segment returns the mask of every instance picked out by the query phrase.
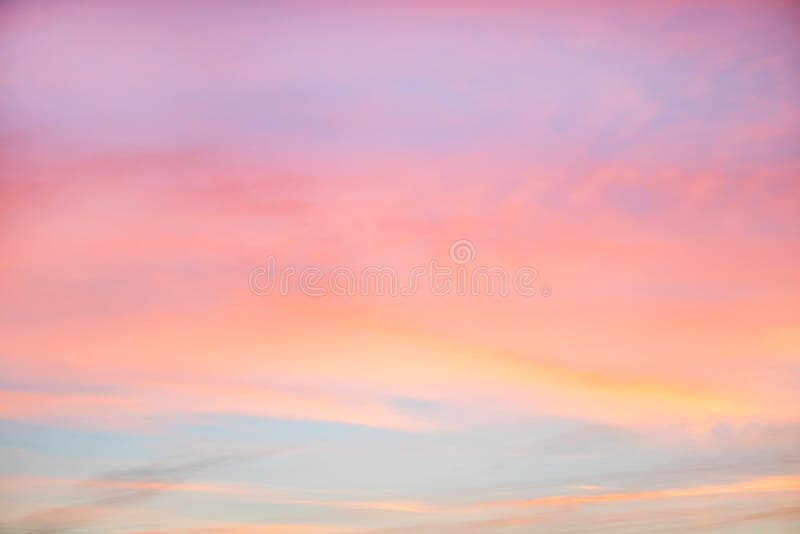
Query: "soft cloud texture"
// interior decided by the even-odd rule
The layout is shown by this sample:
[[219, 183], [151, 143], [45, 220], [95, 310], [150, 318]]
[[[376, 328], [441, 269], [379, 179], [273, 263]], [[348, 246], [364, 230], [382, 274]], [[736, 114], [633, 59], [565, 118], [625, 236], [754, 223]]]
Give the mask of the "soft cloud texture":
[[[254, 3], [10, 2], [0, 5], [0, 475], [0, 517], [9, 529], [130, 533], [181, 532], [679, 532], [789, 532], [798, 525], [800, 389], [798, 381], [800, 234], [800, 10], [791, 2], [560, 2]], [[459, 238], [474, 242], [478, 254], [470, 266], [535, 267], [550, 296], [437, 296], [423, 289], [413, 296], [310, 297], [299, 291], [258, 297], [248, 290], [248, 274], [273, 254], [283, 266], [390, 266], [402, 275], [431, 260], [447, 264], [449, 245]], [[172, 478], [96, 477], [164, 458], [286, 446], [297, 454], [262, 456]], [[94, 490], [149, 496], [123, 504], [85, 496], [87, 482]]]

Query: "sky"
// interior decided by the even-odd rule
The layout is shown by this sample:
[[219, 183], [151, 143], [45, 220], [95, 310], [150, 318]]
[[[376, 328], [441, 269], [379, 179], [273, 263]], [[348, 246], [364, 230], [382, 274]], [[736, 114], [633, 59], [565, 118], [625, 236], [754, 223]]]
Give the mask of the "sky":
[[[0, 4], [0, 533], [247, 534], [791, 533], [800, 530], [800, 75], [800, 6], [789, 1], [537, 2], [444, 1], [426, 2], [81, 1], [59, 2], [9, 0]], [[444, 286], [432, 285], [434, 267], [444, 273]]]

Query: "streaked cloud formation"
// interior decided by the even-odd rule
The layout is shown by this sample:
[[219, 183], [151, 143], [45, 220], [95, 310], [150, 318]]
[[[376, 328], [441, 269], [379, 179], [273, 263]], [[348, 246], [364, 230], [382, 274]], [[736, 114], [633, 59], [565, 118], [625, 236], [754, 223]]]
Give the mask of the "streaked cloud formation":
[[[447, 532], [792, 532], [800, 522], [800, 359], [800, 291], [795, 284], [800, 263], [800, 10], [792, 1], [736, 2], [550, 2], [262, 3], [5, 2], [0, 8], [0, 412], [0, 523], [10, 532], [442, 533]], [[390, 266], [402, 274], [433, 259], [446, 265], [451, 243], [468, 238], [478, 250], [472, 266], [534, 266], [552, 296], [361, 296], [253, 295], [247, 276], [271, 254], [284, 266]]]

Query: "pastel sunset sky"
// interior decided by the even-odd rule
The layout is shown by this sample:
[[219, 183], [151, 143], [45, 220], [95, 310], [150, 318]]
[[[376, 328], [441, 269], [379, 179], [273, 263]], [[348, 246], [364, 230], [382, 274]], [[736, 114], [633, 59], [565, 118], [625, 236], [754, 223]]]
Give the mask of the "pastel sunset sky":
[[[10, 0], [0, 3], [0, 533], [259, 534], [797, 533], [800, 521], [800, 4], [790, 1], [339, 2]], [[365, 284], [352, 294], [338, 294], [334, 270], [395, 272], [401, 282], [433, 261], [454, 274], [506, 273], [512, 283], [507, 295], [491, 291], [489, 275], [470, 292], [433, 290], [428, 272], [414, 290], [392, 295]], [[285, 290], [263, 291], [270, 260], [296, 276]], [[521, 292], [513, 276], [525, 268], [532, 274], [531, 294]]]

